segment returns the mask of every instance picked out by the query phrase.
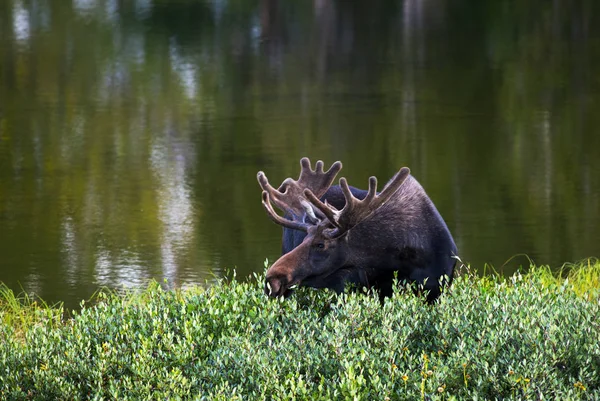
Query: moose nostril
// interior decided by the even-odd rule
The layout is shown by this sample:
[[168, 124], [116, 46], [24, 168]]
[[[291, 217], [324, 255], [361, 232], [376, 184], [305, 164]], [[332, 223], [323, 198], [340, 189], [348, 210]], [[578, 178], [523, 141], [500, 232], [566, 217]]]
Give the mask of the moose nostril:
[[275, 278], [270, 278], [272, 279], [267, 279], [265, 282], [265, 286], [264, 290], [267, 296], [276, 297], [279, 295], [280, 291], [283, 286], [282, 280]]

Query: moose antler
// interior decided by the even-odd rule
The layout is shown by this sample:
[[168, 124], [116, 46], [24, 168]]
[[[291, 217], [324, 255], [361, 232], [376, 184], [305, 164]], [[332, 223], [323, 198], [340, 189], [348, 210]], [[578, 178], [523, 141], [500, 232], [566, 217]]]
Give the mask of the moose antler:
[[[277, 190], [270, 185], [266, 176], [263, 171], [258, 172], [257, 177], [259, 184], [263, 190], [262, 197], [263, 206], [271, 219], [278, 224], [294, 229], [303, 231], [307, 231], [309, 224], [304, 222], [304, 214], [315, 215], [312, 207], [305, 197], [304, 190], [310, 190], [313, 195], [319, 197], [326, 193], [336, 176], [342, 167], [342, 163], [337, 161], [325, 172], [323, 168], [324, 163], [320, 160], [315, 163], [315, 170], [312, 170], [310, 161], [306, 156], [300, 160], [301, 170], [298, 180], [286, 178]], [[271, 201], [281, 210], [290, 214], [294, 221], [291, 221], [280, 216], [276, 213], [271, 205]]]
[[262, 203], [264, 208], [271, 220], [278, 224], [288, 228], [302, 231], [307, 232], [309, 224], [302, 221], [289, 220], [277, 214], [273, 208], [270, 202], [270, 197], [269, 192], [263, 190], [262, 195]]
[[340, 180], [340, 186], [343, 192], [346, 202], [344, 208], [340, 211], [329, 205], [320, 201], [320, 199], [312, 193], [310, 189], [305, 189], [304, 194], [309, 201], [327, 217], [327, 218], [336, 228], [328, 235], [333, 238], [341, 235], [369, 216], [386, 202], [394, 195], [409, 175], [410, 171], [408, 167], [403, 167], [388, 183], [378, 195], [377, 192], [377, 179], [373, 176], [369, 178], [369, 187], [368, 192], [365, 198], [361, 200], [353, 196], [351, 192], [346, 179], [342, 177]]

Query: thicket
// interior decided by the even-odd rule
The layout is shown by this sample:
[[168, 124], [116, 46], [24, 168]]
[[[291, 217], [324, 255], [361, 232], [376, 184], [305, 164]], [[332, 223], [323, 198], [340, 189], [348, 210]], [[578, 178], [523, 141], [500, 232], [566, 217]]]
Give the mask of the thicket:
[[267, 300], [257, 282], [224, 281], [208, 288], [199, 287], [178, 291], [165, 291], [156, 282], [143, 291], [134, 293], [103, 292], [65, 319], [63, 308], [43, 306], [27, 296], [16, 296], [4, 286], [0, 291], [0, 399], [21, 400], [68, 400], [77, 399], [320, 400], [344, 399], [359, 400], [571, 399], [600, 399], [600, 311], [598, 283], [599, 263], [579, 266], [566, 280], [541, 267], [509, 278], [463, 274], [432, 308], [408, 291], [397, 295], [382, 306], [374, 296], [354, 293], [338, 296], [322, 290], [302, 289], [286, 300]]

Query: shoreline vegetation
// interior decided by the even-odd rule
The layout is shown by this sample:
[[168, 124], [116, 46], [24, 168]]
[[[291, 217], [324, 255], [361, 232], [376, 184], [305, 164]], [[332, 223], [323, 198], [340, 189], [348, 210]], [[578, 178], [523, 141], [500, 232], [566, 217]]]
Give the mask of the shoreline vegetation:
[[550, 268], [533, 266], [526, 272], [504, 277], [497, 274], [479, 275], [465, 267], [433, 308], [408, 291], [399, 292], [381, 306], [376, 296], [351, 293], [338, 296], [328, 291], [303, 288], [286, 300], [268, 300], [262, 291], [261, 274], [245, 282], [224, 279], [213, 286], [166, 291], [156, 282], [137, 292], [99, 291], [91, 301], [82, 301], [80, 310], [66, 313], [61, 305], [50, 306], [28, 295], [19, 295], [0, 284], [0, 399], [21, 400], [115, 399], [280, 400], [406, 400], [527, 399], [600, 400], [600, 261], [589, 259], [554, 272]]

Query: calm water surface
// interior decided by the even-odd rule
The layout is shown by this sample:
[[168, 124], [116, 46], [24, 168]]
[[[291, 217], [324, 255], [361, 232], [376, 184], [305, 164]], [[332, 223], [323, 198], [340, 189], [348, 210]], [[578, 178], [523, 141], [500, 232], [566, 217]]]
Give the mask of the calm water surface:
[[37, 293], [46, 300], [75, 305], [101, 287], [138, 287], [153, 278], [177, 287], [210, 281], [228, 268], [236, 268], [239, 276], [262, 270], [265, 257], [274, 260], [280, 251], [280, 230], [263, 213], [255, 173], [264, 169], [273, 183], [298, 174], [300, 157], [344, 162], [342, 173], [353, 186], [366, 187], [370, 174], [385, 181], [403, 166], [409, 166], [447, 221], [464, 260], [481, 269], [486, 262], [507, 273], [530, 262], [517, 254], [527, 254], [537, 263], [555, 266], [600, 254], [600, 4], [596, 1], [529, 1], [403, 0], [374, 2], [322, 0], [307, 1], [7, 0], [0, 1], [0, 280], [12, 288]]

